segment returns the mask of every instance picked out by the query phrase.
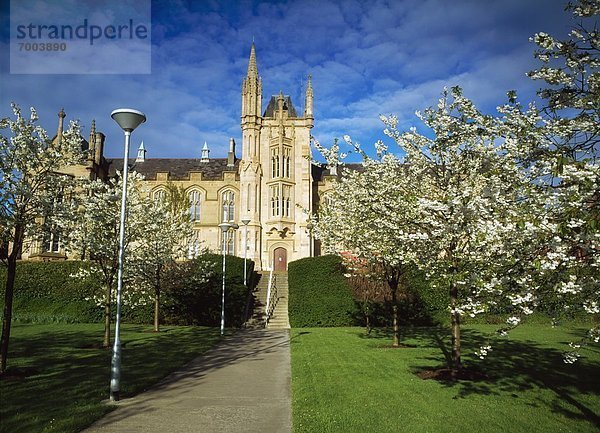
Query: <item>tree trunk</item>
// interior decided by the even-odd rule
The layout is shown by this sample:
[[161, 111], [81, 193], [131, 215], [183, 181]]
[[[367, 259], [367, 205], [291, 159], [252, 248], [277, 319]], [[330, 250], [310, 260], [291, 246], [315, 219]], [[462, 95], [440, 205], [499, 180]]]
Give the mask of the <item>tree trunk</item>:
[[105, 288], [105, 292], [106, 302], [104, 312], [104, 332], [103, 347], [109, 348], [111, 343], [110, 339], [111, 317], [111, 286], [106, 284]]
[[3, 313], [2, 332], [0, 340], [0, 373], [6, 372], [12, 317], [12, 309], [16, 271], [17, 258], [19, 254], [23, 242], [24, 232], [23, 227], [18, 224], [15, 228], [13, 247], [8, 259], [7, 275], [5, 291], [4, 309]]
[[392, 347], [399, 347], [400, 334], [399, 329], [399, 315], [397, 293], [398, 287], [398, 283], [397, 279], [393, 279], [388, 282], [390, 287], [392, 296], [393, 320], [393, 340]]
[[160, 329], [159, 319], [160, 311], [160, 305], [161, 283], [161, 267], [157, 267], [155, 277], [156, 284], [155, 285], [155, 291], [154, 326], [154, 331], [159, 333]]
[[452, 363], [451, 367], [454, 374], [461, 368], [461, 352], [460, 319], [460, 314], [456, 310], [458, 302], [458, 289], [455, 283], [453, 281], [450, 286], [450, 301], [452, 313], [451, 312], [452, 334]]
[[159, 322], [160, 306], [160, 289], [156, 287], [155, 291], [154, 320], [154, 329], [155, 333], [160, 331], [159, 325], [160, 326]]

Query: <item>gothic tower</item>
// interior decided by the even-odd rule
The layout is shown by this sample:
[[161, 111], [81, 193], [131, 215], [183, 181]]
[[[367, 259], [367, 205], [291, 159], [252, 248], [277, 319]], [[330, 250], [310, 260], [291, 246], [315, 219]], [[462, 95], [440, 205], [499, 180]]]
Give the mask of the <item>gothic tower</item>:
[[[306, 88], [304, 115], [299, 116], [289, 96], [280, 93], [271, 97], [263, 114], [262, 112], [262, 85], [258, 73], [254, 43], [251, 49], [247, 75], [242, 84], [242, 108], [241, 125], [243, 138], [240, 171], [241, 206], [240, 220], [249, 219], [247, 233], [248, 257], [253, 259], [262, 270], [274, 266], [276, 270], [286, 270], [287, 262], [311, 255], [311, 241], [307, 228], [306, 210], [311, 211], [311, 199], [310, 132], [313, 125], [313, 92], [310, 77]], [[244, 243], [242, 237], [240, 247], [243, 252]]]

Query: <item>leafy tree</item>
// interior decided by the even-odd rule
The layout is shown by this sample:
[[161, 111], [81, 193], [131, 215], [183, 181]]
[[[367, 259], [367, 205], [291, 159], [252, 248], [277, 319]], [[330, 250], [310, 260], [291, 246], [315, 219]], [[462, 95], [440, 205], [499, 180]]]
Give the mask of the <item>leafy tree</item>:
[[[6, 253], [2, 255], [2, 261], [7, 268], [7, 272], [0, 352], [0, 373], [7, 369], [7, 357], [9, 345], [15, 277], [18, 260], [27, 239], [37, 239], [42, 233], [44, 224], [49, 224], [49, 216], [60, 214], [70, 194], [72, 184], [70, 176], [60, 174], [59, 170], [62, 166], [76, 162], [82, 157], [81, 142], [78, 123], [71, 122], [69, 129], [53, 142], [42, 127], [36, 124], [38, 117], [37, 112], [32, 107], [30, 118], [25, 118], [17, 104], [11, 104], [15, 119], [7, 118], [0, 119], [0, 129], [4, 132], [0, 136], [0, 222], [0, 244], [4, 245]], [[6, 136], [4, 131], [10, 131]]]
[[164, 282], [170, 267], [174, 266], [176, 258], [183, 258], [187, 250], [188, 242], [193, 235], [193, 231], [189, 215], [189, 203], [184, 190], [169, 184], [164, 200], [147, 200], [144, 204], [144, 217], [146, 221], [142, 228], [141, 238], [136, 244], [133, 251], [131, 262], [131, 274], [135, 276], [135, 281], [142, 287], [148, 287], [154, 294], [154, 330], [158, 333], [160, 318], [160, 300]]
[[[94, 299], [96, 303], [104, 308], [104, 330], [103, 347], [110, 347], [111, 305], [115, 297], [117, 272], [118, 271], [120, 214], [120, 197], [122, 189], [122, 179], [118, 177], [105, 182], [98, 180], [81, 182], [79, 193], [71, 208], [71, 212], [63, 217], [60, 222], [66, 237], [67, 250], [93, 263], [88, 272], [95, 276], [100, 283], [100, 291]], [[129, 174], [127, 185], [127, 215], [125, 239], [125, 279], [131, 280], [131, 250], [134, 243], [140, 240], [146, 224], [147, 197], [141, 186], [142, 176], [134, 172]], [[128, 284], [129, 289], [123, 291], [123, 301], [133, 304], [144, 301], [131, 289], [132, 285]]]
[[[348, 269], [356, 276], [367, 273], [372, 278], [383, 279], [389, 288], [393, 312], [393, 323], [394, 329], [393, 346], [399, 346], [398, 296], [402, 292], [407, 291], [405, 275], [416, 258], [409, 240], [413, 235], [408, 228], [415, 217], [411, 200], [411, 186], [406, 183], [399, 160], [382, 149], [381, 159], [375, 160], [363, 154], [363, 170], [351, 171], [342, 168], [342, 175], [340, 181], [334, 184], [334, 188], [322, 210], [314, 221], [315, 236], [323, 242], [326, 250], [331, 252], [342, 251], [353, 257], [356, 265]], [[327, 157], [334, 162], [338, 154], [337, 143]], [[360, 147], [352, 143], [347, 136], [346, 141], [354, 146], [360, 152]], [[323, 148], [317, 143], [318, 148]]]

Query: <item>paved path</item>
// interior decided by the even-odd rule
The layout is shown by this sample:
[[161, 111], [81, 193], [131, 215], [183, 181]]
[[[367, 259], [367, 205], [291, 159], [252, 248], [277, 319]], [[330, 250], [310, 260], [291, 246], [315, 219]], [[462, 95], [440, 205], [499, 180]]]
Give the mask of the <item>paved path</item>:
[[291, 378], [289, 336], [288, 330], [260, 330], [241, 330], [233, 336], [228, 337], [219, 345], [193, 361], [184, 368], [168, 377], [152, 389], [133, 398], [119, 401], [118, 408], [81, 433], [194, 433], [227, 432], [282, 433], [291, 432], [291, 407], [290, 386]]

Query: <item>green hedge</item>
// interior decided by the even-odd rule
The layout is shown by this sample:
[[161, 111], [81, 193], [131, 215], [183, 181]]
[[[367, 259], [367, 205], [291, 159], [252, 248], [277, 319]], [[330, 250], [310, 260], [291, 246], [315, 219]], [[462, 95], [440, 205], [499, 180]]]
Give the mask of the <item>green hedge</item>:
[[359, 314], [350, 289], [342, 272], [341, 259], [337, 256], [329, 255], [302, 259], [289, 263], [288, 270], [289, 292], [289, 318], [291, 327], [325, 327], [352, 326], [356, 324], [355, 318]]
[[[82, 269], [88, 268], [89, 264], [77, 261], [66, 261], [62, 262], [22, 262], [17, 265], [13, 303], [13, 320], [24, 322], [49, 323], [55, 322], [66, 323], [91, 322], [98, 322], [102, 320], [102, 310], [85, 298], [91, 298], [95, 292], [97, 285], [91, 278], [83, 279], [71, 277]], [[6, 280], [6, 268], [0, 268], [0, 304], [4, 305], [4, 295]]]
[[[170, 278], [163, 300], [163, 307], [164, 321], [171, 324], [192, 325], [219, 326], [221, 313], [222, 275], [222, 256], [217, 254], [205, 254], [191, 261], [179, 264], [178, 275]], [[248, 291], [243, 283], [244, 258], [232, 256], [226, 256], [226, 275], [225, 318], [227, 327], [239, 326], [243, 323], [248, 297]], [[255, 285], [254, 262], [248, 259], [248, 285], [251, 289]], [[210, 277], [205, 279], [205, 269], [210, 269]]]
[[[103, 308], [97, 306], [93, 300], [93, 295], [98, 293], [98, 282], [91, 278], [83, 279], [71, 276], [89, 267], [89, 263], [77, 261], [65, 261], [63, 262], [20, 262], [17, 266], [13, 305], [13, 320], [19, 322], [44, 323], [88, 323], [101, 322], [103, 318]], [[162, 324], [196, 324], [214, 326], [220, 323], [222, 276], [222, 255], [207, 254], [189, 262], [178, 263], [172, 270], [162, 294]], [[227, 256], [226, 293], [226, 326], [238, 326], [242, 322], [249, 292], [243, 285], [243, 259]], [[124, 301], [122, 308], [122, 317], [124, 323], [149, 324], [153, 322], [153, 301], [132, 308]], [[0, 307], [3, 307], [6, 278], [6, 268], [0, 268]], [[212, 268], [211, 276], [207, 279], [202, 277], [202, 270], [206, 268], [205, 261]], [[254, 281], [253, 277], [254, 262], [248, 261], [250, 288]], [[111, 313], [115, 314], [117, 308], [113, 308]]]

